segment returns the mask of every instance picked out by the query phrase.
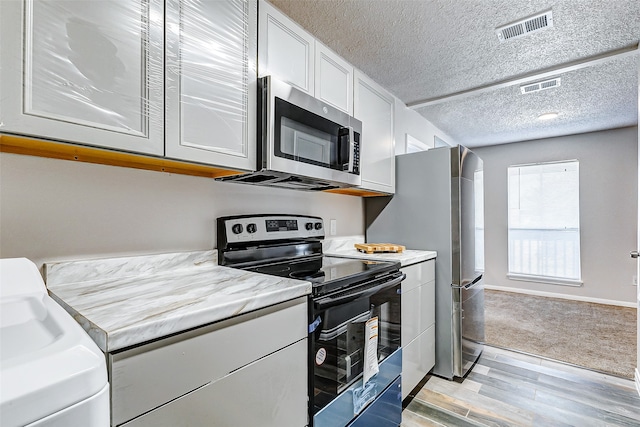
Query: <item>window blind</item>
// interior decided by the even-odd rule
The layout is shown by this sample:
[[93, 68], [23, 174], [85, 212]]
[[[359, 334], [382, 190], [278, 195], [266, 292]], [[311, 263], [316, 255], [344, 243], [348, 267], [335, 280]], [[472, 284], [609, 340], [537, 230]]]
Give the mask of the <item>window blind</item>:
[[509, 273], [545, 278], [574, 280], [579, 281], [581, 277], [580, 266], [579, 172], [579, 162], [575, 160], [561, 162], [512, 166], [508, 168], [508, 209]]

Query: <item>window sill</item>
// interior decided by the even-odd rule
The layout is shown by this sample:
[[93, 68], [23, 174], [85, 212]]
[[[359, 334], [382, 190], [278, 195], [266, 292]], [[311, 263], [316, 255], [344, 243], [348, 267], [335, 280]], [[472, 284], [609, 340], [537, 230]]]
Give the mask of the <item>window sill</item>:
[[543, 276], [529, 275], [509, 273], [507, 274], [507, 278], [514, 280], [532, 282], [551, 284], [558, 285], [578, 287], [582, 287], [584, 283], [580, 280], [570, 279], [555, 278]]

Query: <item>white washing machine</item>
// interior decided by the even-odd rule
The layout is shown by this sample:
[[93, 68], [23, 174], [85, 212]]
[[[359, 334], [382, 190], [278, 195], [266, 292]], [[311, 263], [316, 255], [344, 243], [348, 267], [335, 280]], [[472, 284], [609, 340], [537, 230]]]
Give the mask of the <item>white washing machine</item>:
[[49, 296], [37, 267], [26, 258], [0, 259], [0, 426], [5, 427], [22, 426], [55, 427], [106, 427], [110, 425], [109, 394], [105, 356], [75, 320]]

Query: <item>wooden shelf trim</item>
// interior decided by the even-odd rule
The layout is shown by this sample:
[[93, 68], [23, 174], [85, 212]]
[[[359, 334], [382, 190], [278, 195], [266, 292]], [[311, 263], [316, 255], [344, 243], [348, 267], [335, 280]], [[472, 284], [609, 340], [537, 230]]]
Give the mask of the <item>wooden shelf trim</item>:
[[324, 190], [324, 192], [340, 194], [347, 195], [363, 197], [374, 197], [387, 196], [392, 195], [388, 193], [378, 192], [367, 190], [355, 188], [337, 188], [339, 189]]
[[140, 169], [171, 173], [213, 178], [244, 173], [247, 171], [227, 169], [137, 154], [83, 146], [67, 143], [42, 140], [4, 134], [0, 134], [0, 152], [27, 155], [50, 158]]
[[[246, 173], [246, 171], [222, 168], [138, 154], [91, 147], [62, 142], [50, 141], [0, 133], [0, 152], [34, 156], [115, 166], [202, 177], [215, 178]], [[340, 188], [324, 191], [331, 193], [362, 197], [372, 197], [386, 196], [390, 194], [355, 188]]]

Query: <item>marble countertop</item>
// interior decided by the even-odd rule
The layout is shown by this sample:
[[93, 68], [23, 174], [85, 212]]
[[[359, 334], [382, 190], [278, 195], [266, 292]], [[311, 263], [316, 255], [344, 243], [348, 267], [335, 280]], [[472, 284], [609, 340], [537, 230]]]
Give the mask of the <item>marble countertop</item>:
[[309, 294], [313, 288], [310, 282], [249, 272], [217, 265], [217, 251], [211, 251], [155, 255], [45, 264], [45, 278], [50, 295], [74, 317], [104, 352], [109, 352], [138, 344]]
[[331, 239], [326, 239], [323, 243], [323, 251], [324, 255], [351, 258], [400, 262], [402, 266], [406, 266], [431, 259], [436, 258], [438, 252], [432, 251], [415, 250], [407, 249], [400, 253], [377, 253], [369, 254], [361, 252], [354, 248], [354, 244], [364, 243], [364, 236], [351, 236]]

